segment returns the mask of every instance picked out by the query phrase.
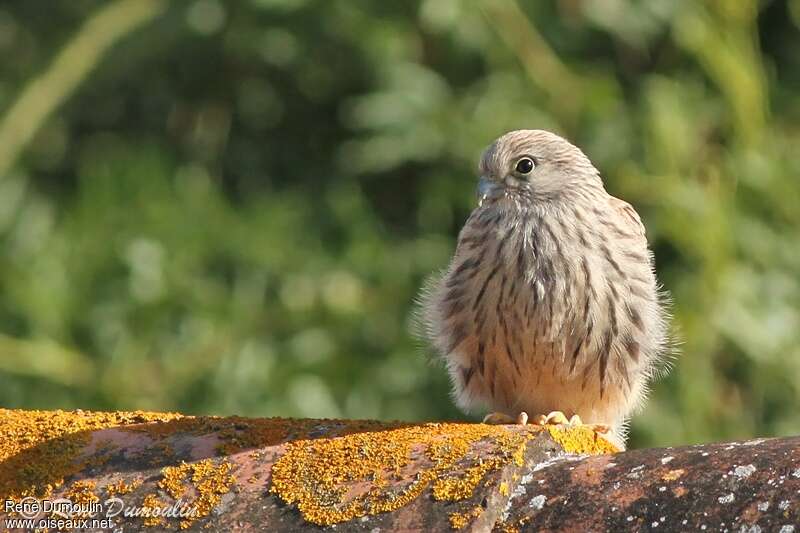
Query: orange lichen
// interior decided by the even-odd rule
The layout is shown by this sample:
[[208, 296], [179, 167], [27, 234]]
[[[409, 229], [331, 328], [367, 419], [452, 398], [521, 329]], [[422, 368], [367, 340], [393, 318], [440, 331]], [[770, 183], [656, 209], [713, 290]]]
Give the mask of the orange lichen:
[[484, 510], [482, 506], [476, 506], [469, 510], [464, 512], [454, 512], [449, 514], [448, 516], [451, 527], [456, 530], [459, 530], [464, 528], [475, 519], [481, 516]]
[[0, 499], [25, 497], [30, 495], [44, 497], [63, 485], [64, 479], [88, 467], [102, 465], [116, 449], [109, 441], [95, 443], [90, 456], [83, 458], [82, 454], [91, 440], [93, 431], [111, 428], [121, 428], [146, 435], [156, 442], [148, 449], [155, 461], [173, 454], [172, 446], [164, 440], [177, 435], [214, 433], [221, 442], [217, 451], [222, 454], [232, 453], [251, 447], [272, 446], [292, 436], [304, 436], [310, 428], [325, 421], [313, 420], [224, 418], [212, 417], [189, 417], [176, 413], [128, 412], [52, 411], [29, 411], [0, 409], [0, 427], [4, 428], [0, 435]]
[[[307, 520], [324, 526], [361, 516], [400, 509], [428, 489], [435, 500], [456, 501], [472, 497], [477, 487], [498, 482], [491, 473], [510, 465], [523, 465], [528, 442], [541, 427], [513, 428], [475, 424], [435, 424], [415, 425], [361, 421], [222, 418], [212, 417], [185, 417], [177, 413], [53, 411], [54, 412], [0, 410], [0, 497], [48, 496], [82, 470], [103, 465], [118, 452], [119, 434], [97, 435], [91, 432], [112, 427], [148, 435], [139, 458], [161, 462], [174, 455], [176, 440], [187, 435], [209, 435], [216, 439], [216, 452], [229, 455], [251, 449], [250, 458], [260, 459], [260, 448], [286, 443], [285, 452], [273, 466], [271, 491], [288, 503], [295, 504]], [[208, 460], [163, 467], [159, 488], [174, 499], [194, 499], [187, 504], [197, 509], [197, 514], [179, 524], [184, 529], [219, 505], [223, 495], [235, 487], [231, 463]], [[609, 453], [617, 450], [586, 428], [548, 428], [550, 435], [568, 451], [582, 453]], [[156, 510], [166, 507], [156, 494], [146, 494], [143, 501], [145, 525], [161, 525], [166, 523]], [[90, 483], [74, 482], [65, 493], [68, 497], [87, 502], [97, 497]], [[121, 479], [104, 487], [108, 495], [128, 494], [141, 485], [141, 479], [128, 483]], [[247, 480], [254, 483], [262, 473], [256, 472]], [[457, 521], [472, 512], [465, 512], [452, 518]]]
[[159, 500], [157, 496], [153, 494], [148, 494], [144, 499], [140, 510], [144, 519], [144, 525], [147, 527], [151, 527], [164, 524], [164, 520], [161, 514], [161, 510], [168, 506]]
[[498, 469], [504, 464], [508, 462], [501, 459], [493, 459], [491, 460], [486, 460], [474, 466], [465, 469], [460, 477], [450, 477], [443, 479], [436, 480], [433, 485], [432, 490], [432, 494], [436, 500], [456, 501], [468, 498], [474, 493], [474, 490], [487, 473]]
[[96, 484], [92, 481], [76, 481], [70, 485], [65, 497], [75, 504], [83, 504], [98, 502], [100, 499], [94, 492]]
[[[290, 504], [296, 504], [305, 519], [318, 525], [330, 525], [366, 515], [395, 510], [411, 502], [432, 484], [434, 498], [441, 500], [459, 500], [469, 497], [486, 474], [514, 461], [520, 449], [533, 433], [510, 431], [504, 427], [479, 424], [426, 424], [383, 431], [351, 434], [336, 438], [322, 438], [289, 442], [286, 452], [273, 466], [271, 491]], [[489, 440], [495, 445], [488, 447], [489, 457], [474, 459], [476, 464], [460, 464], [476, 443]], [[364, 488], [354, 491], [344, 486], [349, 483], [363, 484]], [[412, 465], [413, 476], [401, 476]], [[386, 482], [387, 477], [397, 481], [391, 484]]]
[[138, 478], [129, 483], [128, 483], [123, 479], [118, 480], [117, 482], [108, 484], [105, 489], [109, 497], [128, 494], [134, 491], [142, 484], [142, 480]]
[[157, 485], [173, 498], [177, 500], [190, 491], [195, 493], [196, 497], [187, 501], [185, 505], [196, 510], [194, 516], [188, 517], [179, 524], [182, 529], [189, 527], [195, 520], [207, 516], [220, 501], [222, 495], [229, 492], [236, 479], [230, 473], [233, 465], [226, 461], [216, 464], [210, 458], [194, 463], [183, 462], [177, 466], [169, 466], [162, 469], [162, 478]]
[[588, 427], [579, 426], [575, 427], [552, 425], [546, 426], [550, 435], [555, 441], [561, 445], [564, 450], [570, 453], [578, 453], [595, 455], [611, 453], [616, 453], [620, 451], [611, 443]]
[[81, 480], [71, 484], [67, 490], [64, 496], [73, 503], [82, 506], [83, 510], [78, 510], [74, 516], [75, 518], [88, 517], [91, 513], [91, 505], [101, 500], [100, 497], [94, 492], [96, 484], [92, 481], [85, 481]]
[[[490, 472], [500, 468], [512, 460], [516, 462], [519, 453], [524, 453], [525, 446], [530, 434], [521, 434], [505, 431], [493, 435], [498, 455], [481, 459], [472, 466], [462, 466], [458, 476], [444, 476], [436, 479], [432, 487], [432, 494], [436, 500], [458, 501], [470, 497], [482, 479]], [[432, 459], [443, 465], [453, 465], [461, 458], [467, 455], [472, 444], [469, 440], [461, 439], [454, 440], [445, 439], [431, 444], [428, 451]]]
[[54, 489], [62, 485], [64, 478], [79, 471], [85, 466], [77, 460], [82, 449], [89, 443], [91, 431], [107, 428], [148, 422], [173, 420], [182, 416], [174, 413], [124, 412], [50, 411], [25, 411], [0, 409], [0, 427], [4, 428], [0, 435], [0, 499], [32, 495], [43, 496], [51, 494]]
[[157, 485], [167, 492], [173, 499], [179, 499], [183, 494], [185, 490], [184, 481], [188, 475], [192, 467], [189, 463], [182, 462], [177, 466], [169, 466], [162, 468], [162, 478]]
[[[526, 431], [512, 431], [504, 427], [479, 424], [428, 424], [421, 426], [400, 427], [379, 432], [352, 433], [343, 436], [291, 441], [287, 445], [286, 452], [273, 466], [271, 492], [278, 495], [286, 503], [295, 505], [306, 520], [319, 525], [331, 525], [370, 514], [392, 511], [407, 505], [430, 487], [435, 500], [457, 501], [471, 497], [475, 489], [488, 474], [510, 464], [523, 465], [527, 441], [542, 427], [529, 426]], [[549, 433], [567, 452], [597, 454], [618, 451], [613, 446], [588, 428], [548, 427]], [[489, 443], [483, 447], [486, 453], [474, 453], [479, 442]], [[505, 484], [505, 494], [511, 493]]]

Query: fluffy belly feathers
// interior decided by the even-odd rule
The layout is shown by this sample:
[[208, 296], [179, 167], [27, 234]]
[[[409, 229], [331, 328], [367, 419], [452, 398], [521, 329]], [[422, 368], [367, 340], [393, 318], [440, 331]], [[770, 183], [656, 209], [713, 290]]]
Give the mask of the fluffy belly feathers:
[[576, 413], [585, 421], [619, 425], [641, 398], [648, 366], [644, 351], [649, 327], [647, 302], [655, 297], [655, 285], [645, 251], [639, 252], [644, 263], [627, 274], [618, 266], [620, 252], [600, 242], [581, 251], [568, 251], [557, 239], [558, 230], [534, 216], [529, 224], [502, 224], [502, 216], [487, 210], [472, 216], [462, 233], [455, 258], [433, 294], [434, 338], [447, 363], [460, 407], [467, 409], [484, 406], [513, 416], [522, 410], [534, 414], [560, 410], [569, 416]]

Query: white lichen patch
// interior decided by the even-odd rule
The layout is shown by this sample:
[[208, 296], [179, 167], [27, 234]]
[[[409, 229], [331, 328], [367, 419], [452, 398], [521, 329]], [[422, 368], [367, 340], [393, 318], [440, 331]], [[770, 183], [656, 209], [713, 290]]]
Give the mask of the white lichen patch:
[[735, 498], [733, 493], [730, 493], [724, 496], [720, 496], [717, 501], [721, 504], [728, 504], [733, 502]]
[[785, 510], [789, 508], [790, 502], [789, 500], [782, 500], [779, 504], [778, 506], [780, 510]]
[[509, 504], [513, 499], [523, 495], [527, 493], [527, 488], [524, 483], [519, 483], [513, 490], [509, 499]]
[[635, 467], [630, 470], [626, 477], [630, 479], [639, 479], [641, 476], [641, 472], [645, 467], [645, 465], [642, 465]]
[[[531, 474], [525, 474], [520, 479], [518, 484], [512, 491], [501, 516], [502, 521], [506, 521], [509, 515], [513, 500], [527, 493], [527, 485], [532, 481], [533, 475]], [[545, 480], [539, 480], [540, 484]]]
[[757, 509], [761, 512], [765, 512], [769, 509], [770, 503], [769, 501], [764, 501], [766, 502], [761, 502], [757, 504]]
[[540, 463], [538, 463], [533, 467], [532, 472], [536, 472], [544, 469], [555, 464], [572, 461], [576, 461], [584, 459], [587, 456], [583, 455], [571, 455], [569, 456], [558, 456], [550, 458]]
[[796, 526], [788, 524], [790, 525], [784, 525], [780, 528], [779, 533], [792, 533], [795, 531], [795, 527]]
[[538, 495], [530, 500], [529, 507], [537, 511], [542, 509], [547, 499], [545, 495]]
[[738, 466], [733, 470], [733, 475], [739, 479], [745, 479], [751, 476], [756, 471], [756, 467], [751, 464], [743, 466]]
[[662, 457], [661, 460], [662, 465], [664, 465], [672, 461], [675, 458], [672, 456], [664, 456], [666, 457]]

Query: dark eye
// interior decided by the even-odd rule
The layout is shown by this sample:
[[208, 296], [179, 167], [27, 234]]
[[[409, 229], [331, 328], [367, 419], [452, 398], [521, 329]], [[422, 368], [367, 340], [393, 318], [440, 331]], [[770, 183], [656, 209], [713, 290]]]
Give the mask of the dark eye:
[[522, 157], [517, 163], [515, 169], [519, 174], [528, 174], [534, 169], [535, 165], [534, 160], [529, 157]]

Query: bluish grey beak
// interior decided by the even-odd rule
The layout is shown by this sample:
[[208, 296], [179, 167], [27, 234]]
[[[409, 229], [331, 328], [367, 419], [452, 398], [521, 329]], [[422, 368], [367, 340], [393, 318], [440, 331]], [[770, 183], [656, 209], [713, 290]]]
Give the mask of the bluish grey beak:
[[500, 186], [495, 182], [485, 177], [481, 177], [478, 182], [477, 189], [477, 195], [478, 205], [481, 206], [486, 199], [496, 196], [500, 188]]

